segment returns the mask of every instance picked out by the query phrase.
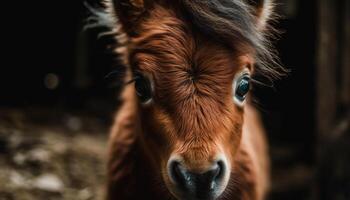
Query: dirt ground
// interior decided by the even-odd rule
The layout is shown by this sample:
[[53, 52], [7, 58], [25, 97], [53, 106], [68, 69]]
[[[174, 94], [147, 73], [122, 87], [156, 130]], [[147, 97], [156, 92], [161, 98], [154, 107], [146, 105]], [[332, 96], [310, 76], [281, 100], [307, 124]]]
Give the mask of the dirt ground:
[[105, 158], [106, 154], [107, 128], [101, 125], [99, 121], [92, 118], [58, 112], [31, 110], [12, 110], [0, 109], [0, 200], [53, 200], [57, 199], [78, 200], [103, 199], [104, 193], [103, 187], [105, 179]]

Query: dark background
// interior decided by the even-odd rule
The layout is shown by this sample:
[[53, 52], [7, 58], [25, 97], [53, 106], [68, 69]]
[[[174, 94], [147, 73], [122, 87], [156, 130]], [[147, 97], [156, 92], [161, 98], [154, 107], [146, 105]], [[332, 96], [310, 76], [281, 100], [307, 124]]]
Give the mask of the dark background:
[[[108, 125], [116, 106], [116, 99], [115, 88], [111, 87], [109, 81], [104, 77], [113, 69], [112, 54], [105, 49], [106, 40], [97, 38], [98, 30], [83, 31], [84, 20], [89, 15], [81, 0], [68, 1], [23, 2], [10, 6], [17, 11], [6, 16], [12, 19], [3, 31], [10, 36], [4, 38], [4, 57], [0, 69], [0, 106], [23, 109], [32, 108], [48, 108], [56, 110], [83, 112], [103, 118], [104, 123]], [[317, 165], [317, 125], [316, 121], [317, 99], [317, 42], [319, 25], [318, 8], [320, 1], [314, 0], [278, 0], [277, 10], [280, 18], [274, 25], [281, 33], [275, 43], [282, 65], [290, 71], [289, 75], [280, 80], [275, 81], [274, 87], [256, 87], [255, 92], [258, 107], [262, 112], [269, 135], [273, 165], [273, 192], [270, 199], [309, 199], [315, 196]], [[52, 81], [52, 77], [59, 81], [53, 89], [45, 80]]]

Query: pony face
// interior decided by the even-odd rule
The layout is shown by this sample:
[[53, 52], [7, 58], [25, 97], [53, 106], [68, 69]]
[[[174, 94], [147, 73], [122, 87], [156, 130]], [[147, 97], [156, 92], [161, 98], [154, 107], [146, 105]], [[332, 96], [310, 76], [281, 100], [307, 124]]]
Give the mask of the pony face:
[[142, 140], [147, 149], [155, 150], [151, 153], [156, 157], [159, 171], [170, 192], [178, 198], [191, 196], [201, 198], [217, 198], [225, 189], [230, 177], [233, 158], [239, 145], [242, 132], [244, 105], [247, 90], [237, 94], [241, 88], [235, 87], [241, 84], [242, 76], [249, 77], [252, 61], [248, 55], [242, 55], [220, 44], [192, 31], [184, 22], [174, 16], [173, 12], [159, 8], [154, 10], [148, 20], [143, 22], [139, 30], [139, 36], [133, 38], [130, 51], [130, 62], [135, 79], [135, 92], [138, 96], [142, 131], [150, 138]]
[[178, 199], [216, 199], [225, 191], [234, 169], [234, 158], [241, 141], [243, 121], [244, 105], [249, 91], [250, 75], [254, 71], [253, 67], [260, 53], [265, 58], [270, 57], [263, 45], [258, 31], [258, 27], [257, 16], [264, 11], [260, 9], [251, 14], [247, 4], [242, 1], [174, 1], [138, 1], [116, 0], [113, 5], [129, 39], [124, 54], [130, 71], [134, 78], [134, 90], [137, 100], [141, 129], [140, 142], [149, 157], [154, 169], [171, 194]]

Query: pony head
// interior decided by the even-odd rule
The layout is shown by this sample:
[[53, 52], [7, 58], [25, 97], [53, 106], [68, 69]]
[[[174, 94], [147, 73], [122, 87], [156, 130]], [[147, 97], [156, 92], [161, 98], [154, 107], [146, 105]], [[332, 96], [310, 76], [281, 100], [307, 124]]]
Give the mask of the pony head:
[[267, 75], [278, 76], [278, 72], [268, 66], [275, 62], [266, 37], [272, 2], [266, 0], [255, 1], [233, 0], [115, 0], [109, 2], [109, 7], [121, 27], [124, 43], [117, 50], [121, 55], [127, 68], [127, 79], [134, 80], [128, 90], [135, 96], [134, 101], [141, 131], [138, 139], [153, 168], [170, 193], [178, 199], [217, 199], [227, 188], [235, 164], [234, 159], [240, 144], [244, 119], [244, 108], [248, 98], [252, 75], [256, 72], [261, 72]]

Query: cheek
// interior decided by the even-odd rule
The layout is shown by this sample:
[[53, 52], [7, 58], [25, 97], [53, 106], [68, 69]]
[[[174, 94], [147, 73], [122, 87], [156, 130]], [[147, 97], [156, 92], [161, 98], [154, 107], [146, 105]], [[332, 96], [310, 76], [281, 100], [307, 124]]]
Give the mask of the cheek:
[[143, 109], [141, 113], [142, 133], [143, 136], [147, 144], [149, 149], [154, 149], [154, 155], [159, 155], [160, 160], [164, 160], [170, 153], [173, 145], [174, 138], [171, 130], [171, 123], [165, 115], [158, 109], [150, 106], [150, 107]]
[[229, 160], [235, 160], [232, 158], [234, 158], [240, 145], [242, 135], [243, 119], [243, 111], [235, 108], [236, 107], [232, 107], [234, 112], [229, 113], [227, 121], [228, 125], [225, 125], [225, 129], [223, 137], [221, 137], [221, 143], [223, 147], [223, 149]]

